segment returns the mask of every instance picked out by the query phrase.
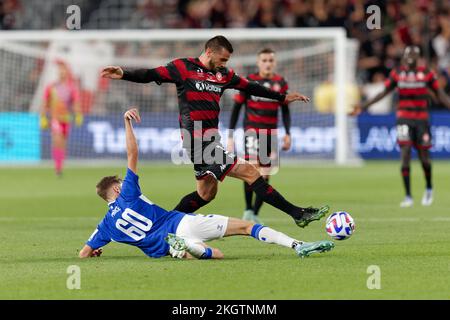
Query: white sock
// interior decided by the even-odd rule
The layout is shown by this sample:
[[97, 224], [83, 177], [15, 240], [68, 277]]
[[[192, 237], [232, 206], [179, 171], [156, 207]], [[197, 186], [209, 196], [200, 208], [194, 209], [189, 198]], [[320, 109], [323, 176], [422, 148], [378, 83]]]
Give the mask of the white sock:
[[254, 225], [251, 235], [255, 238], [261, 241], [268, 243], [274, 243], [286, 247], [291, 248], [295, 248], [295, 246], [302, 242], [285, 235], [285, 234], [264, 226], [260, 225]]

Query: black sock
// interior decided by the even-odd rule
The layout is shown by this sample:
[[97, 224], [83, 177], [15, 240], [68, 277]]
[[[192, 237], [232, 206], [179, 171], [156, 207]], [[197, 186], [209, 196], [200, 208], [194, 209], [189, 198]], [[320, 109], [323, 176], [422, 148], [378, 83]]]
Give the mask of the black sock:
[[426, 181], [426, 188], [428, 189], [432, 189], [432, 181], [431, 168], [431, 164], [429, 163], [423, 163], [422, 165]]
[[402, 167], [401, 170], [402, 175], [404, 184], [405, 190], [407, 196], [411, 196], [410, 185], [410, 167]]
[[298, 207], [292, 204], [288, 201], [271, 186], [265, 181], [263, 177], [259, 177], [251, 186], [253, 190], [256, 194], [258, 198], [259, 197], [265, 202], [290, 215], [295, 219], [301, 218], [303, 214], [303, 208]]
[[[257, 195], [255, 201], [255, 205], [254, 203], [253, 210], [255, 215], [259, 215], [258, 214], [262, 205], [264, 201], [263, 200], [260, 196]], [[268, 184], [269, 180], [268, 178], [267, 178], [265, 180]]]
[[197, 192], [198, 191], [195, 191], [191, 193], [182, 198], [178, 205], [172, 210], [177, 211], [188, 213], [191, 213], [196, 211], [197, 210], [210, 202], [205, 200], [201, 198]]
[[244, 190], [246, 206], [246, 210], [252, 210], [253, 206], [252, 204], [253, 192], [251, 187], [248, 183], [244, 182]]

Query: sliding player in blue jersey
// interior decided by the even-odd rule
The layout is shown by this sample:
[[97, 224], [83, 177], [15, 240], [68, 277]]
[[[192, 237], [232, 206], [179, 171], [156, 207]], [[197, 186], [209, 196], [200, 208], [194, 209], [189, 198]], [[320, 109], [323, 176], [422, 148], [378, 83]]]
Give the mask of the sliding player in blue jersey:
[[137, 175], [138, 147], [132, 125], [132, 120], [140, 123], [140, 117], [137, 109], [130, 109], [124, 115], [128, 164], [126, 175], [123, 181], [116, 176], [104, 177], [97, 185], [97, 194], [107, 202], [109, 209], [105, 216], [80, 252], [78, 257], [83, 258], [98, 256], [102, 254], [102, 247], [112, 241], [128, 244], [138, 247], [147, 255], [154, 258], [170, 255], [177, 258], [221, 259], [224, 255], [217, 249], [207, 246], [205, 242], [223, 237], [235, 235], [247, 235], [267, 243], [273, 243], [294, 249], [298, 256], [305, 257], [316, 252], [330, 251], [334, 246], [332, 241], [305, 242], [299, 241], [268, 227], [250, 222], [215, 214], [205, 215], [186, 214], [178, 211], [167, 211], [151, 202], [141, 193]]

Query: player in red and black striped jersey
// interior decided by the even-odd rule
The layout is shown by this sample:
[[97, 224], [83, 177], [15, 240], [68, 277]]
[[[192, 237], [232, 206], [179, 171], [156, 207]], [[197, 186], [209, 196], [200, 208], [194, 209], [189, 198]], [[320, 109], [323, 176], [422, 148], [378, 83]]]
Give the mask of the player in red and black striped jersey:
[[429, 120], [428, 105], [429, 93], [434, 94], [446, 107], [450, 109], [450, 99], [439, 86], [436, 74], [432, 71], [424, 67], [416, 65], [420, 56], [420, 49], [416, 46], [409, 46], [405, 48], [403, 57], [404, 65], [397, 69], [393, 69], [385, 83], [385, 90], [373, 98], [360, 106], [356, 106], [353, 114], [355, 115], [366, 109], [372, 104], [380, 100], [396, 88], [399, 96], [396, 114], [397, 120], [397, 141], [401, 149], [401, 170], [406, 194], [405, 198], [400, 205], [402, 207], [409, 207], [413, 205], [413, 201], [410, 188], [410, 171], [411, 149], [413, 145], [417, 149], [424, 173], [426, 182], [426, 188], [422, 200], [422, 205], [428, 206], [432, 204], [433, 198], [432, 187], [431, 164], [429, 150], [432, 146]]
[[197, 58], [176, 59], [163, 66], [152, 69], [124, 70], [120, 67], [115, 66], [107, 67], [102, 70], [102, 77], [125, 80], [142, 83], [155, 82], [159, 84], [164, 83], [171, 83], [176, 84], [178, 96], [180, 117], [180, 125], [182, 132], [183, 146], [187, 151], [194, 165], [195, 174], [197, 179], [197, 190], [185, 196], [173, 210], [184, 212], [193, 212], [210, 202], [215, 197], [218, 187], [218, 181], [222, 181], [227, 175], [240, 179], [248, 183], [254, 192], [266, 202], [290, 215], [299, 227], [304, 227], [312, 221], [322, 218], [329, 210], [328, 205], [320, 208], [305, 208], [296, 206], [288, 201], [263, 179], [258, 170], [248, 162], [226, 151], [220, 143], [220, 138], [218, 131], [219, 101], [224, 90], [231, 88], [242, 90], [252, 95], [273, 99], [285, 103], [296, 101], [308, 102], [309, 98], [298, 93], [283, 94], [264, 87], [257, 83], [238, 76], [232, 69], [227, 69], [226, 64], [230, 58], [233, 51], [231, 43], [224, 36], [216, 36], [206, 42], [204, 52]]
[[[235, 95], [235, 102], [229, 123], [228, 151], [234, 151], [234, 144], [233, 133], [237, 123], [242, 106], [245, 105], [244, 122], [244, 137], [245, 159], [256, 166], [260, 171], [265, 180], [269, 181], [270, 170], [273, 164], [272, 159], [276, 157], [278, 149], [277, 142], [278, 112], [281, 107], [282, 113], [282, 117], [286, 133], [282, 148], [284, 150], [289, 150], [291, 144], [290, 131], [290, 127], [291, 119], [288, 105], [275, 100], [256, 97], [248, 94], [243, 90], [239, 94]], [[255, 81], [264, 86], [280, 93], [286, 94], [288, 89], [288, 85], [285, 79], [281, 76], [275, 73], [276, 62], [276, 58], [274, 50], [269, 48], [264, 48], [258, 52], [257, 59], [258, 72], [248, 75], [247, 79], [251, 81]], [[258, 196], [253, 204], [253, 192], [248, 184], [244, 181], [244, 189], [246, 208], [244, 212], [243, 219], [261, 223], [258, 214], [263, 202]]]

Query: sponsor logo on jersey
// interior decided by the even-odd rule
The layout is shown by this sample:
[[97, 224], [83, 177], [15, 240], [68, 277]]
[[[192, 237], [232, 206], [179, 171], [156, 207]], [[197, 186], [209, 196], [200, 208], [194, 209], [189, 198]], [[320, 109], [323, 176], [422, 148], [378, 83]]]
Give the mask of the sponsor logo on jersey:
[[281, 87], [279, 83], [275, 83], [272, 88], [273, 90], [279, 92], [281, 89]]
[[417, 82], [400, 81], [399, 83], [398, 81], [398, 87], [401, 88], [422, 88], [426, 86], [426, 84], [425, 82], [421, 82], [415, 81]]
[[196, 89], [199, 91], [205, 91], [210, 92], [221, 93], [222, 89], [221, 87], [214, 85], [208, 83], [203, 81], [196, 81], [195, 84]]

